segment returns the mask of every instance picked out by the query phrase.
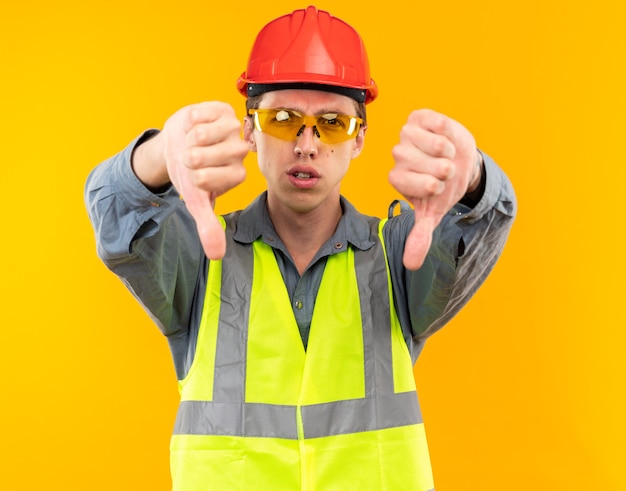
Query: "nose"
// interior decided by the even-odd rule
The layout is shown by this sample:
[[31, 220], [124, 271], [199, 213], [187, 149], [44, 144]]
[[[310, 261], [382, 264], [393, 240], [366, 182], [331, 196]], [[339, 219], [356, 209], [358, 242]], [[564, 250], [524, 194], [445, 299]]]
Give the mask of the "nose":
[[294, 151], [299, 157], [306, 156], [313, 158], [318, 155], [318, 146], [319, 134], [315, 126], [303, 126], [298, 133], [298, 136], [294, 150]]

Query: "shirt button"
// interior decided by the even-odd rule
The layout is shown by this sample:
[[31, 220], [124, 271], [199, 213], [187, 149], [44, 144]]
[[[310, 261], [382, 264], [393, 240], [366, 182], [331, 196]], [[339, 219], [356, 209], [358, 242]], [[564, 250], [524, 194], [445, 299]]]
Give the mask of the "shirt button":
[[297, 300], [295, 303], [295, 307], [299, 310], [301, 310], [303, 306], [303, 304], [301, 300]]
[[337, 249], [341, 249], [343, 246], [344, 245], [340, 242], [338, 242], [334, 244], [334, 248]]

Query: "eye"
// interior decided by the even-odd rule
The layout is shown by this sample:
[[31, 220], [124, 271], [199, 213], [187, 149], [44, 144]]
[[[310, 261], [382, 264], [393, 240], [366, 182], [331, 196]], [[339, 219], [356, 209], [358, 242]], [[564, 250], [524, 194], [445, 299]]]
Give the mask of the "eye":
[[320, 125], [327, 127], [339, 129], [345, 127], [345, 123], [344, 118], [340, 115], [336, 113], [327, 113], [320, 116], [318, 122], [319, 120]]

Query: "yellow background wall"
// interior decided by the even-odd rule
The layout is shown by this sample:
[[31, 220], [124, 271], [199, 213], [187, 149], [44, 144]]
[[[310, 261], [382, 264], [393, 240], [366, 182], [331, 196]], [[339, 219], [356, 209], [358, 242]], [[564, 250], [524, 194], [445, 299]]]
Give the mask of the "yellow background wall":
[[[353, 2], [320, 0], [317, 5], [352, 23], [365, 38], [381, 96], [369, 109], [370, 126], [365, 153], [355, 161], [342, 191], [366, 213], [382, 215], [395, 194], [385, 180], [392, 161], [390, 151], [411, 108], [431, 107], [462, 121], [512, 178], [520, 201], [519, 215], [501, 262], [470, 305], [429, 343], [416, 369], [438, 491], [479, 490], [626, 490], [625, 439], [626, 317], [624, 313], [623, 190], [625, 178], [625, 4], [622, 0], [506, 2], [483, 0]], [[82, 198], [84, 180], [92, 167], [122, 148], [145, 128], [160, 127], [167, 116], [182, 105], [208, 99], [227, 100], [243, 115], [243, 99], [234, 89], [235, 78], [242, 72], [255, 34], [269, 19], [307, 5], [286, 0], [218, 2], [36, 0], [4, 3], [0, 16], [1, 146], [0, 336], [0, 488], [10, 490], [168, 490], [168, 441], [177, 403], [176, 383], [167, 344], [119, 281], [98, 262]], [[264, 188], [251, 155], [248, 181], [217, 204], [220, 212], [241, 207]]]

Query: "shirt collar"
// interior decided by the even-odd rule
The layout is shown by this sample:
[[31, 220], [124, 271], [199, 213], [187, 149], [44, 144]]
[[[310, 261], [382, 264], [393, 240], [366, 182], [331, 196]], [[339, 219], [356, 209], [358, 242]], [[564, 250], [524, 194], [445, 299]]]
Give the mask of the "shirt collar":
[[[358, 212], [354, 206], [341, 195], [340, 202], [343, 213], [335, 232], [320, 251], [320, 255], [328, 255], [345, 250], [347, 242], [362, 250], [367, 250], [375, 244], [370, 238], [370, 226], [365, 216]], [[236, 231], [233, 238], [237, 242], [249, 244], [260, 238], [269, 245], [284, 250], [284, 246], [278, 236], [270, 219], [266, 203], [267, 191], [260, 195], [245, 209], [240, 214]]]

